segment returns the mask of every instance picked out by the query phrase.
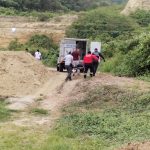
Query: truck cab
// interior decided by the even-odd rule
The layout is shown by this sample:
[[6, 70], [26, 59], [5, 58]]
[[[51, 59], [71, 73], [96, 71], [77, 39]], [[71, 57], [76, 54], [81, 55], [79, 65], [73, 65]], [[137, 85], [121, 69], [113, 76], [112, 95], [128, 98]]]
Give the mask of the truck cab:
[[70, 52], [72, 53], [75, 49], [79, 49], [80, 58], [79, 62], [80, 60], [80, 65], [83, 66], [83, 59], [86, 54], [87, 54], [88, 50], [94, 51], [94, 47], [99, 49], [98, 50], [100, 51], [100, 46], [101, 48], [100, 42], [91, 42], [87, 39], [70, 38], [69, 38], [66, 38], [62, 39], [60, 43], [60, 47], [59, 56], [57, 62], [57, 71], [64, 72], [62, 71], [66, 68], [65, 67], [64, 57]]

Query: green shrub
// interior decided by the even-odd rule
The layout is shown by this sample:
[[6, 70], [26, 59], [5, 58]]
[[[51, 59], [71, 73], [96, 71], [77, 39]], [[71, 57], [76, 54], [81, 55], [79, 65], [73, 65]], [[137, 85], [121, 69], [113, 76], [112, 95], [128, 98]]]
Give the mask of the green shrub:
[[150, 34], [143, 34], [139, 36], [139, 43], [134, 47], [132, 51], [130, 50], [124, 57], [122, 61], [118, 67], [117, 66], [116, 73], [120, 75], [130, 76], [134, 76], [143, 75], [147, 72], [148, 73], [150, 73]]
[[44, 14], [39, 14], [38, 19], [38, 21], [43, 21], [41, 22], [48, 21], [49, 17], [48, 15]]
[[28, 43], [22, 44], [18, 42], [18, 39], [16, 39], [11, 42], [10, 43], [8, 48], [10, 49], [8, 50], [12, 50], [16, 51], [28, 49], [28, 53], [29, 51], [33, 56], [35, 52], [38, 48], [42, 54], [42, 61], [45, 65], [50, 66], [56, 66], [57, 62], [58, 52], [59, 54], [58, 47], [55, 43], [54, 43], [52, 39], [45, 35], [34, 35], [29, 39], [30, 40], [26, 42]]
[[35, 34], [37, 35], [33, 35], [29, 40], [27, 43], [27, 45], [34, 47], [48, 49], [52, 47], [53, 46], [53, 42], [52, 39], [51, 39], [45, 35], [41, 35]]
[[9, 116], [10, 118], [10, 109], [9, 111], [6, 107], [6, 103], [5, 100], [0, 98], [0, 122], [4, 120], [8, 119]]
[[138, 79], [150, 82], [150, 73], [148, 72], [144, 74], [145, 75], [139, 76], [136, 78]]
[[102, 63], [102, 66], [100, 63], [100, 70], [104, 72], [110, 72], [115, 73], [115, 70], [122, 60], [123, 59], [123, 55], [119, 54], [116, 54], [115, 56], [107, 60], [105, 61], [107, 62]]
[[125, 32], [130, 32], [134, 31], [137, 26], [134, 21], [133, 22], [130, 18], [123, 16], [121, 16], [118, 12], [119, 7], [109, 7], [105, 8], [102, 8], [90, 11], [86, 13], [69, 28], [67, 32], [67, 36], [72, 37], [85, 38], [89, 38], [96, 39], [97, 37], [104, 42], [104, 41], [107, 42], [111, 40], [113, 38], [115, 38], [121, 35]]
[[18, 40], [19, 39], [14, 39], [16, 40], [11, 41], [8, 47], [9, 50], [18, 51], [23, 49], [23, 44], [19, 43]]
[[131, 17], [135, 19], [138, 24], [143, 27], [146, 27], [150, 25], [150, 11], [139, 10], [135, 12], [136, 13], [131, 14]]
[[[149, 127], [150, 129], [149, 119], [150, 97], [149, 93], [137, 93], [137, 91], [130, 91], [121, 89], [117, 87], [108, 85], [109, 86], [101, 86], [95, 89], [90, 91], [87, 95], [82, 101], [76, 102], [71, 106], [67, 106], [71, 108], [71, 113], [66, 111], [63, 117], [57, 124], [53, 133], [53, 137], [50, 133], [50, 137], [48, 140], [47, 145], [57, 145], [57, 141], [64, 143], [69, 143], [70, 149], [77, 149], [81, 150], [84, 149], [86, 150], [90, 148], [94, 150], [99, 149], [105, 149], [103, 150], [112, 149], [116, 149], [117, 146], [120, 145], [131, 142], [148, 140], [150, 138], [150, 134]], [[72, 111], [73, 107], [78, 108], [76, 111]], [[52, 137], [56, 139], [54, 141]]]

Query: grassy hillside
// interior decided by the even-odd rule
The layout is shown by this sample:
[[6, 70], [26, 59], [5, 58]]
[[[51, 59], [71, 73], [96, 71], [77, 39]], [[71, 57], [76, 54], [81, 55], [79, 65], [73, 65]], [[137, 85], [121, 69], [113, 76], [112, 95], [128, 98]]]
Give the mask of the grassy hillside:
[[101, 70], [107, 72], [111, 72], [118, 75], [123, 76], [134, 76], [134, 77], [143, 75], [147, 75], [149, 79], [150, 69], [150, 57], [149, 59], [150, 51], [149, 45], [150, 43], [150, 36], [147, 32], [149, 29], [150, 21], [149, 23], [150, 18], [149, 11], [138, 11], [130, 16], [124, 16], [120, 14], [122, 8], [117, 6], [101, 8], [99, 8], [88, 12], [83, 14], [82, 17], [71, 26], [66, 33], [69, 37], [86, 38], [93, 40], [102, 42], [102, 50], [104, 54], [107, 59], [106, 63], [102, 64]]
[[[150, 113], [150, 96], [149, 91], [145, 92], [140, 92], [136, 90], [131, 90], [123, 89], [119, 87], [111, 85], [103, 85], [96, 87], [92, 90], [89, 88], [83, 91], [83, 89], [79, 92], [84, 92], [89, 93], [82, 99], [74, 100], [74, 102], [62, 110], [63, 115], [57, 122], [52, 131], [48, 131], [51, 129], [43, 127], [38, 128], [26, 127], [6, 126], [1, 126], [0, 131], [0, 146], [5, 150], [20, 150], [20, 149], [24, 150], [28, 149], [33, 150], [78, 150], [100, 150], [98, 149], [107, 150], [111, 150], [121, 146], [123, 144], [137, 141], [141, 142], [150, 140], [150, 119], [149, 121]], [[0, 116], [2, 114], [0, 111]], [[0, 121], [2, 121], [1, 117]], [[4, 110], [4, 104], [3, 107]]]
[[15, 9], [17, 10], [21, 10], [25, 11], [30, 10], [34, 10], [47, 11], [45, 10], [52, 11], [66, 11], [70, 10], [75, 11], [85, 10], [93, 8], [100, 6], [105, 6], [112, 5], [114, 3], [124, 3], [127, 1], [125, 0], [112, 0], [114, 1], [108, 0], [104, 0], [106, 1], [100, 0], [91, 0], [93, 1], [85, 0], [75, 0], [77, 1], [71, 0], [35, 0], [37, 1], [33, 0], [31, 1], [29, 0], [1, 0], [0, 2], [0, 6], [8, 8], [10, 7]]
[[149, 117], [150, 97], [149, 93], [139, 93], [132, 91], [125, 90], [112, 86], [100, 86], [93, 90], [80, 102], [75, 102], [71, 106], [64, 108], [64, 115], [62, 119], [58, 123], [54, 131], [54, 136], [50, 135], [48, 141], [49, 141], [46, 145], [46, 149], [56, 149], [59, 147], [63, 147], [64, 150], [70, 149], [74, 150], [78, 149], [79, 150], [86, 150], [90, 149], [95, 150], [101, 149], [106, 150], [113, 149], [117, 147], [122, 144], [134, 141], [144, 141], [150, 139], [150, 134], [149, 130], [150, 126]]

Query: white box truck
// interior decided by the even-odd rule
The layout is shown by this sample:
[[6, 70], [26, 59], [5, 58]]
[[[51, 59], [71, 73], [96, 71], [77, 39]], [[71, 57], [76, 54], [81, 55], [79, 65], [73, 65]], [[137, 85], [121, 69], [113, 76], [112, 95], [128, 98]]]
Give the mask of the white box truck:
[[63, 72], [63, 71], [65, 68], [64, 58], [69, 52], [73, 52], [75, 49], [79, 49], [80, 51], [80, 62], [82, 66], [83, 66], [82, 62], [84, 57], [90, 49], [92, 53], [96, 47], [100, 53], [101, 49], [101, 43], [99, 42], [90, 42], [90, 40], [86, 39], [70, 38], [65, 38], [63, 39], [62, 39], [60, 43], [60, 47], [59, 56], [57, 62], [57, 71]]

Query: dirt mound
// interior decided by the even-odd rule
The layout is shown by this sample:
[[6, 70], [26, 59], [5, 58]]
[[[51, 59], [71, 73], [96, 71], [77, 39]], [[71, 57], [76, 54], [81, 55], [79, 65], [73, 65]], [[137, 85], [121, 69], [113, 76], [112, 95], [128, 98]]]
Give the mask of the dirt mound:
[[148, 0], [129, 0], [125, 8], [122, 12], [122, 14], [127, 15], [128, 15], [133, 12], [137, 10], [137, 9], [150, 10], [150, 1]]
[[124, 148], [118, 149], [121, 150], [150, 150], [150, 142], [144, 142], [142, 143], [137, 143], [133, 144], [129, 143], [128, 146], [127, 146]]
[[0, 54], [0, 96], [6, 96], [10, 97], [15, 96], [22, 96], [27, 95], [34, 92], [35, 91], [43, 84], [48, 80], [51, 74], [45, 66], [39, 61], [34, 59], [34, 57], [28, 53], [24, 52], [1, 51]]

